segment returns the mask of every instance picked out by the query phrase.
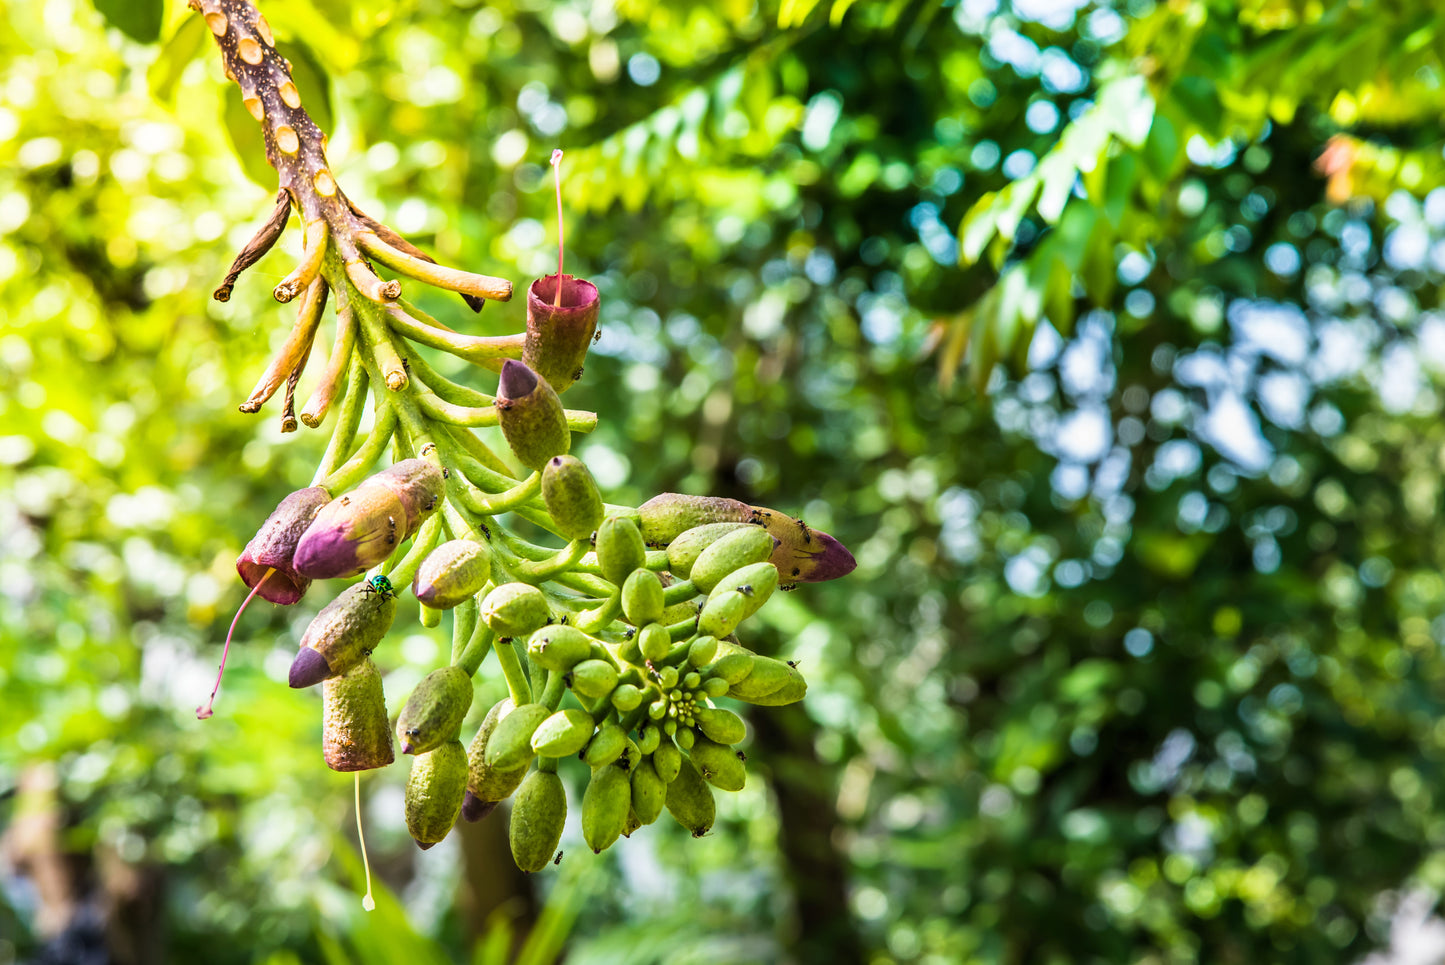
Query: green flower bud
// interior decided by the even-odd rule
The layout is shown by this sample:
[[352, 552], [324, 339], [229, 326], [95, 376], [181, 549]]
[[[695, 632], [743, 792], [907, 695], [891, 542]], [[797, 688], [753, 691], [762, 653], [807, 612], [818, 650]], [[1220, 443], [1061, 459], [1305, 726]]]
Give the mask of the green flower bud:
[[688, 662], [692, 667], [701, 668], [706, 666], [714, 660], [718, 647], [717, 638], [707, 635], [697, 637], [691, 642], [688, 652]]
[[733, 591], [717, 597], [710, 596], [698, 617], [698, 632], [719, 637], [725, 637], [733, 633], [748, 613], [750, 602], [749, 598], [741, 592]]
[[402, 525], [400, 539], [405, 539], [416, 533], [420, 526], [437, 509], [444, 490], [444, 475], [438, 465], [426, 459], [410, 458], [396, 463], [379, 473], [365, 479], [356, 489], [359, 495], [363, 490], [374, 487], [388, 490], [397, 497], [404, 509], [404, 519], [397, 521]]
[[623, 586], [627, 578], [634, 570], [644, 567], [646, 559], [646, 547], [636, 524], [626, 517], [613, 516], [604, 520], [598, 529], [596, 537], [596, 553], [602, 576], [616, 586]]
[[594, 699], [599, 698], [609, 693], [617, 686], [618, 676], [616, 669], [606, 660], [589, 659], [581, 662], [572, 668], [570, 686], [578, 693], [586, 697]]
[[691, 570], [689, 578], [702, 592], [710, 592], [726, 577], [740, 568], [767, 560], [773, 551], [774, 538], [766, 529], [756, 526], [747, 526], [724, 535], [705, 549], [698, 557]]
[[665, 715], [669, 706], [669, 702], [665, 697], [661, 697], [650, 704], [648, 708], [648, 715], [653, 720], [661, 720]]
[[718, 643], [719, 654], [709, 669], [711, 676], [724, 680], [728, 685], [735, 685], [749, 676], [753, 668], [755, 655], [743, 648], [732, 644]]
[[485, 597], [481, 605], [481, 617], [498, 636], [504, 638], [525, 637], [551, 622], [552, 615], [544, 594], [536, 587], [522, 583], [507, 583], [496, 587]]
[[422, 626], [428, 628], [435, 628], [439, 626], [441, 621], [441, 610], [435, 609], [424, 604], [419, 604], [419, 614], [418, 619]]
[[451, 609], [475, 595], [489, 581], [491, 574], [491, 550], [482, 543], [467, 539], [455, 539], [440, 544], [424, 559], [417, 571], [412, 584], [413, 594], [419, 602], [435, 610]]
[[759, 706], [779, 706], [793, 703], [802, 700], [806, 694], [807, 686], [806, 681], [794, 667], [788, 667], [788, 680], [780, 687], [773, 690], [768, 693], [746, 701]]
[[381, 675], [369, 657], [364, 659], [345, 674], [328, 679], [323, 684], [323, 750], [326, 763], [333, 770], [347, 772], [385, 767], [393, 762], [394, 756], [389, 718], [385, 704]]
[[594, 769], [613, 763], [627, 749], [627, 734], [617, 724], [608, 722], [602, 725], [596, 732], [587, 746], [583, 756], [586, 763]]
[[725, 745], [736, 744], [746, 736], [746, 728], [742, 719], [736, 714], [724, 709], [700, 707], [693, 714], [698, 728], [709, 740]]
[[630, 771], [631, 789], [631, 807], [641, 824], [652, 824], [660, 814], [664, 806], [666, 795], [666, 785], [658, 775], [650, 760], [642, 759]]
[[727, 694], [729, 687], [727, 680], [721, 677], [713, 676], [703, 681], [702, 688], [707, 697], [716, 699], [724, 696]]
[[649, 724], [640, 729], [637, 744], [640, 754], [650, 756], [657, 748], [661, 742], [662, 733], [655, 725]]
[[658, 774], [665, 784], [671, 784], [677, 777], [683, 761], [682, 754], [671, 740], [661, 740], [652, 754], [652, 763]]
[[709, 523], [694, 527], [680, 534], [667, 545], [668, 570], [681, 579], [688, 579], [693, 566], [700, 555], [723, 536], [751, 525], [745, 522], [722, 522], [720, 523]]
[[396, 728], [403, 754], [420, 754], [425, 753], [456, 737], [457, 732], [470, 707], [473, 695], [472, 679], [460, 667], [451, 666], [432, 671], [417, 685], [399, 715]]
[[635, 811], [629, 808], [627, 818], [622, 832], [622, 836], [628, 838], [637, 830], [644, 825], [641, 819], [636, 815]]
[[664, 493], [652, 498], [638, 508], [641, 531], [648, 545], [665, 547], [687, 530], [703, 524], [723, 522], [749, 523], [753, 520], [753, 507], [736, 500], [720, 497], [696, 496], [674, 493]]
[[541, 471], [553, 456], [566, 453], [570, 446], [570, 434], [561, 402], [550, 384], [522, 362], [507, 359], [503, 364], [495, 405], [498, 413], [498, 421], [507, 442], [523, 465], [531, 469]]
[[557, 455], [548, 460], [542, 472], [541, 489], [546, 507], [562, 536], [570, 540], [586, 539], [597, 529], [605, 516], [604, 505], [597, 484], [584, 463], [573, 455]]
[[356, 490], [332, 500], [320, 509], [298, 542], [292, 562], [298, 574], [313, 579], [328, 579], [358, 574], [388, 558], [403, 538], [406, 514], [403, 504], [391, 490], [378, 486]]
[[670, 690], [677, 686], [679, 675], [677, 668], [668, 666], [661, 669], [658, 674], [658, 679], [660, 684], [664, 691]]
[[564, 828], [567, 808], [565, 791], [561, 780], [556, 773], [533, 770], [522, 782], [515, 795], [509, 827], [509, 839], [514, 860], [519, 869], [531, 873], [543, 870], [552, 861]]
[[529, 763], [535, 755], [531, 745], [531, 737], [542, 722], [551, 716], [551, 710], [542, 703], [529, 703], [517, 707], [501, 717], [487, 742], [485, 752], [485, 762], [492, 767], [507, 770]]
[[711, 790], [690, 761], [680, 761], [680, 767], [674, 780], [668, 782], [665, 803], [670, 814], [695, 837], [701, 837], [710, 830], [715, 820], [715, 804]]
[[641, 628], [637, 637], [641, 654], [644, 660], [658, 663], [664, 660], [670, 652], [672, 647], [671, 639], [667, 628], [657, 623], [651, 623]]
[[695, 670], [686, 674], [681, 681], [683, 690], [694, 691], [701, 685], [701, 677]]
[[727, 745], [712, 741], [705, 737], [697, 737], [689, 751], [690, 758], [702, 778], [714, 786], [726, 791], [739, 791], [744, 787], [746, 778], [744, 764]]
[[528, 763], [505, 770], [486, 765], [485, 751], [488, 740], [502, 717], [515, 707], [509, 698], [498, 702], [487, 713], [480, 728], [468, 748], [468, 772], [467, 793], [463, 806], [462, 816], [469, 821], [481, 820], [500, 801], [512, 795], [527, 773]]
[[661, 620], [665, 608], [662, 582], [656, 573], [646, 569], [635, 569], [622, 586], [621, 600], [624, 614], [629, 622], [639, 627]]
[[617, 766], [605, 766], [594, 770], [584, 794], [581, 823], [584, 841], [595, 853], [599, 853], [615, 842], [625, 827], [630, 806], [631, 786], [628, 772]]
[[634, 685], [628, 684], [620, 684], [612, 691], [611, 703], [618, 711], [625, 714], [635, 709], [642, 704], [643, 696], [643, 691]]
[[695, 738], [694, 732], [689, 728], [678, 728], [677, 732], [674, 739], [679, 747], [684, 750], [691, 750], [694, 744]]
[[531, 737], [531, 746], [536, 754], [548, 757], [564, 757], [577, 753], [587, 744], [593, 733], [594, 725], [591, 715], [581, 709], [570, 708], [554, 713], [540, 724]]
[[557, 305], [558, 275], [544, 276], [533, 282], [528, 291], [526, 332], [522, 360], [553, 385], [558, 393], [564, 392], [582, 373], [583, 365], [596, 329], [600, 302], [596, 287], [590, 282], [565, 274], [560, 276], [561, 300]]
[[806, 690], [806, 683], [798, 671], [784, 662], [769, 658], [754, 655], [752, 672], [743, 680], [731, 685], [728, 696], [754, 704], [779, 705], [768, 698], [787, 687], [787, 691], [778, 695], [784, 698], [779, 703], [791, 703], [801, 699]]
[[430, 752], [416, 755], [405, 791], [405, 814], [409, 833], [423, 850], [444, 839], [460, 814], [467, 781], [467, 756], [459, 740], [453, 740], [441, 744]]
[[718, 583], [709, 594], [709, 601], [715, 597], [734, 592], [741, 594], [747, 599], [748, 603], [744, 611], [743, 620], [756, 613], [767, 601], [779, 585], [779, 575], [775, 566], [770, 562], [759, 562], [736, 570]]
[[289, 682], [292, 688], [307, 687], [348, 671], [371, 653], [391, 626], [396, 610], [396, 599], [375, 593], [364, 581], [347, 588], [313, 618], [302, 637], [300, 650], [290, 669]]
[[593, 641], [586, 633], [570, 625], [554, 624], [534, 631], [528, 641], [527, 648], [528, 656], [544, 669], [565, 672], [581, 661], [587, 660], [591, 652]]

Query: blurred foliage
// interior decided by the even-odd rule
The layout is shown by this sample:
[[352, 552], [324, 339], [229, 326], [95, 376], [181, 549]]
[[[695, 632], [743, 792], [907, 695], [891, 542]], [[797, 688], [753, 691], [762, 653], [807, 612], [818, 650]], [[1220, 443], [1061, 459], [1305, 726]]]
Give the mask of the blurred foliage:
[[[1436, 414], [1445, 377], [1442, 13], [1436, 4], [1226, 0], [695, 3], [262, 2], [280, 39], [309, 55], [334, 108], [330, 152], [339, 180], [361, 207], [446, 261], [523, 281], [556, 257], [546, 157], [567, 149], [568, 267], [597, 282], [603, 297], [602, 340], [568, 404], [598, 410], [604, 422], [583, 450], [614, 502], [669, 489], [735, 496], [803, 514], [857, 553], [859, 571], [842, 583], [807, 587], [763, 612], [771, 647], [800, 661], [812, 685], [802, 710], [755, 720], [748, 789], [724, 802], [713, 835], [691, 841], [679, 828], [586, 853], [574, 827], [547, 875], [555, 907], [576, 901], [569, 959], [578, 962], [1353, 962], [1387, 941], [1402, 895], [1429, 908], [1445, 885], [1445, 590], [1438, 528], [1445, 436]], [[167, 3], [158, 42], [120, 12], [145, 5], [0, 1], [0, 822], [16, 829], [34, 806], [60, 811], [64, 854], [86, 862], [86, 892], [145, 903], [160, 956], [130, 960], [344, 961], [373, 946], [357, 911], [347, 849], [352, 783], [323, 766], [316, 695], [286, 689], [284, 673], [318, 594], [297, 610], [247, 613], [217, 717], [193, 720], [240, 592], [233, 559], [271, 506], [305, 483], [323, 441], [234, 407], [286, 330], [268, 291], [300, 250], [293, 231], [225, 305], [206, 296], [270, 204], [253, 159], [238, 160], [226, 132], [236, 95], [180, 2]], [[400, 819], [401, 768], [364, 781], [373, 867], [397, 892], [396, 951], [366, 961], [468, 955], [487, 926], [457, 900], [469, 854], [455, 839], [419, 856]], [[36, 955], [48, 936], [33, 878], [0, 874], [0, 962]], [[436, 662], [439, 640], [412, 623], [379, 653], [393, 701]], [[490, 305], [479, 317], [440, 297], [427, 310], [479, 333], [517, 331], [520, 305]], [[516, 925], [504, 910], [476, 948], [476, 961], [502, 961]], [[553, 872], [578, 876], [583, 900], [554, 885]]]

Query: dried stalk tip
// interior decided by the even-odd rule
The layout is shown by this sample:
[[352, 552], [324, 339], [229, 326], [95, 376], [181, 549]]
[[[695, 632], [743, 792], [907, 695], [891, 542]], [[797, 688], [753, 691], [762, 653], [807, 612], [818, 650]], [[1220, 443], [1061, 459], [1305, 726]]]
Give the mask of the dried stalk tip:
[[[288, 220], [292, 203], [290, 194], [283, 189], [277, 194], [276, 204], [271, 216], [260, 228], [234, 260], [222, 283], [213, 293], [213, 299], [222, 302], [228, 302], [235, 282], [240, 274], [266, 254], [279, 238]], [[198, 4], [193, 4], [193, 8], [199, 9]]]

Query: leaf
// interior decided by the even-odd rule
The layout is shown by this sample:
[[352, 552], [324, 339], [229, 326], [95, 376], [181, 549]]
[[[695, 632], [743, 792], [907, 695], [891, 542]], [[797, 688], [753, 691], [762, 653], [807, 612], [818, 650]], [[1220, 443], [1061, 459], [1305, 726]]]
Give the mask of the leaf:
[[1185, 76], [1178, 79], [1170, 91], [1170, 96], [1196, 124], [1203, 132], [1211, 136], [1219, 133], [1223, 115], [1223, 109], [1213, 83], [1206, 78], [1197, 76]]
[[946, 339], [939, 353], [938, 367], [939, 371], [938, 379], [940, 390], [946, 393], [951, 389], [969, 343], [973, 317], [973, 309], [967, 309], [948, 323]]
[[1134, 186], [1138, 164], [1137, 156], [1131, 153], [1125, 153], [1113, 159], [1108, 168], [1104, 196], [1104, 212], [1110, 223], [1117, 229], [1120, 225]]
[[783, 0], [778, 12], [778, 26], [785, 29], [803, 24], [818, 4], [820, 0]]
[[1013, 241], [1018, 227], [1042, 185], [1038, 179], [1030, 177], [1006, 186], [999, 194], [998, 201], [1000, 209], [996, 219], [996, 228], [998, 235], [1007, 241]]
[[994, 206], [997, 196], [997, 192], [989, 192], [979, 198], [965, 216], [960, 227], [960, 251], [959, 260], [960, 266], [965, 267], [975, 264], [994, 234], [997, 216]]
[[1040, 164], [1034, 175], [1044, 183], [1037, 204], [1038, 215], [1048, 224], [1055, 224], [1060, 217], [1078, 179], [1077, 166], [1060, 152], [1051, 152]]
[[143, 44], [155, 43], [159, 38], [164, 17], [164, 0], [93, 0], [94, 5], [111, 26], [115, 27], [132, 39]]
[[158, 101], [169, 106], [174, 106], [176, 89], [184, 71], [203, 49], [208, 33], [202, 17], [190, 16], [182, 20], [170, 37], [163, 45], [155, 61], [147, 71], [147, 79], [152, 96]]
[[1170, 178], [1177, 164], [1180, 154], [1179, 137], [1171, 120], [1160, 114], [1156, 114], [1142, 152], [1142, 157], [1150, 173], [1156, 180], [1163, 181]]

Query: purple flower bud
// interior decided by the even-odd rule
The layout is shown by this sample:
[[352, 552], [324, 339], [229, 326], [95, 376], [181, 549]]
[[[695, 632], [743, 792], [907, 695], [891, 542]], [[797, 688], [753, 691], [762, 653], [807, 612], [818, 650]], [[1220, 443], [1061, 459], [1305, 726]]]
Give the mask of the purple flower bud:
[[306, 687], [349, 671], [373, 651], [392, 624], [396, 609], [395, 597], [374, 592], [365, 581], [347, 588], [313, 618], [302, 637], [300, 650], [290, 669], [288, 682], [292, 688]]
[[392, 491], [383, 485], [361, 488], [332, 500], [320, 510], [297, 544], [294, 559], [295, 570], [302, 575], [315, 580], [355, 575], [385, 560], [394, 550], [403, 537], [406, 514], [405, 506]]
[[405, 511], [405, 521], [400, 536], [403, 540], [412, 536], [439, 505], [444, 489], [444, 476], [439, 466], [425, 459], [411, 458], [399, 462], [362, 482], [358, 488], [382, 487], [392, 492], [402, 504]]
[[529, 468], [540, 471], [553, 456], [566, 453], [570, 446], [570, 435], [564, 410], [556, 393], [547, 381], [523, 363], [508, 359], [503, 365], [496, 402], [499, 423], [506, 441], [523, 464]]
[[600, 303], [597, 288], [590, 282], [567, 275], [560, 275], [561, 293], [560, 306], [556, 297], [560, 276], [552, 275], [537, 279], [528, 289], [527, 320], [522, 360], [545, 379], [560, 395], [579, 377], [596, 330]]
[[274, 604], [291, 605], [299, 601], [311, 583], [311, 579], [300, 574], [294, 566], [294, 555], [299, 541], [320, 510], [331, 498], [324, 488], [315, 486], [290, 493], [268, 517], [237, 559], [237, 571], [248, 588], [255, 588], [260, 581], [266, 579], [256, 594]]

